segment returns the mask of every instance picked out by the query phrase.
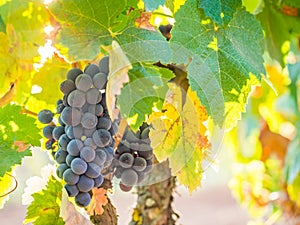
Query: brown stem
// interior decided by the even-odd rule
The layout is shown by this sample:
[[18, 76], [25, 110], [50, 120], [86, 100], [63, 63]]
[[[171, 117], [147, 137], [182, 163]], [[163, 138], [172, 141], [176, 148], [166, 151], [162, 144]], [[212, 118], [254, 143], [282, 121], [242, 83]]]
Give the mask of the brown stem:
[[[138, 196], [137, 203], [132, 216], [132, 220], [129, 225], [138, 225], [142, 224], [153, 225], [174, 225], [179, 216], [174, 211], [172, 207], [173, 197], [173, 193], [176, 185], [174, 176], [170, 176], [165, 181], [159, 182], [153, 184], [149, 186], [141, 186], [137, 188], [137, 192]], [[161, 172], [170, 174], [170, 170], [166, 162], [158, 165], [155, 169], [156, 170]], [[152, 176], [157, 178], [157, 174], [154, 170], [151, 175]]]
[[116, 209], [112, 204], [109, 198], [108, 199], [108, 203], [103, 207], [104, 211], [105, 212], [101, 215], [94, 215], [90, 217], [91, 221], [96, 225], [118, 225], [118, 219]]

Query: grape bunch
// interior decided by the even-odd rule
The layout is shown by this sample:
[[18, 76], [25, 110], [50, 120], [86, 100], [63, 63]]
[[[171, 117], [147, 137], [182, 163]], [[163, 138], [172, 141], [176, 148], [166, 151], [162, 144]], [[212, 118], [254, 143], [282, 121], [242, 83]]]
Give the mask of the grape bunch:
[[153, 150], [150, 145], [149, 132], [149, 126], [145, 123], [140, 127], [139, 132], [135, 133], [128, 128], [127, 128], [125, 132], [122, 140], [118, 146], [116, 150], [115, 156], [114, 160], [115, 168], [114, 174], [116, 178], [121, 179], [119, 185], [121, 189], [126, 192], [131, 190], [133, 186], [141, 183], [145, 179], [145, 175], [152, 170], [153, 158]]
[[[57, 175], [66, 182], [65, 188], [70, 197], [75, 197], [75, 202], [80, 206], [84, 207], [88, 205], [91, 199], [90, 191], [95, 187], [100, 187], [103, 181], [103, 177], [102, 170], [110, 166], [114, 158], [114, 148], [115, 143], [113, 137], [116, 133], [118, 128], [118, 121], [111, 122], [107, 109], [105, 99], [105, 90], [109, 68], [109, 58], [105, 57], [100, 60], [99, 65], [89, 64], [83, 71], [77, 68], [70, 69], [67, 74], [67, 79], [60, 84], [60, 89], [64, 95], [63, 99], [57, 101], [58, 127], [53, 121], [54, 114], [48, 110], [43, 110], [37, 115], [40, 122], [49, 124], [43, 130], [43, 134], [48, 140], [46, 144], [46, 149], [52, 149], [54, 153], [54, 158], [59, 165], [57, 168]], [[57, 142], [58, 149], [56, 151], [53, 144]]]

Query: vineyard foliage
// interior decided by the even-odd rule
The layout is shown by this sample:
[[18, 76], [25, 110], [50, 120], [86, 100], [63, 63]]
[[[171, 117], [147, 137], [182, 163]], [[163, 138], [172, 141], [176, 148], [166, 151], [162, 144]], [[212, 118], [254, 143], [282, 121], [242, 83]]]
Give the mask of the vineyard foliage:
[[[168, 161], [172, 175], [176, 176], [179, 183], [186, 186], [191, 193], [200, 186], [205, 166], [213, 162], [224, 136], [226, 145], [231, 149], [235, 159], [234, 175], [229, 185], [237, 199], [248, 208], [258, 224], [268, 221], [277, 221], [286, 218], [300, 216], [300, 163], [300, 93], [299, 89], [300, 69], [299, 39], [300, 35], [300, 6], [297, 0], [274, 1], [270, 0], [159, 0], [155, 1], [143, 0], [61, 0], [45, 1], [1, 0], [0, 5], [0, 159], [0, 207], [3, 207], [15, 185], [14, 171], [24, 157], [30, 157], [32, 147], [41, 146], [44, 151], [46, 140], [41, 137], [42, 126], [37, 119], [38, 112], [46, 108], [56, 112], [56, 101], [63, 97], [58, 85], [66, 79], [67, 71], [75, 67], [83, 70], [88, 63], [97, 64], [103, 56], [109, 55], [109, 74], [106, 89], [106, 102], [110, 118], [115, 119], [119, 116], [135, 131], [144, 123], [149, 123], [151, 144], [158, 163]], [[66, 224], [66, 207], [70, 208], [63, 189], [64, 181], [52, 173], [43, 189], [32, 195], [33, 200], [28, 207], [25, 223], [43, 224], [51, 220], [55, 224]], [[98, 205], [96, 196], [92, 200], [93, 204], [88, 211], [103, 213], [102, 204], [108, 200], [102, 197]], [[170, 33], [159, 32], [161, 27], [168, 24], [173, 25]], [[84, 218], [74, 216], [79, 220]]]

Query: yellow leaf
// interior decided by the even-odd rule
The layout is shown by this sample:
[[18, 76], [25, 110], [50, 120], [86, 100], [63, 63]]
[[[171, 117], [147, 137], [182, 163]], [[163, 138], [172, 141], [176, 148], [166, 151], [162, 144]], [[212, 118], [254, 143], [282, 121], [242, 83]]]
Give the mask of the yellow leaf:
[[209, 141], [205, 135], [207, 129], [206, 128], [203, 123], [208, 117], [205, 107], [202, 106], [195, 93], [189, 88], [187, 92], [185, 102], [182, 98], [182, 90], [174, 84], [170, 84], [170, 90], [166, 99], [162, 112], [155, 112], [150, 116], [149, 121], [153, 128], [150, 132], [151, 144], [158, 160], [161, 161], [168, 159], [172, 174], [177, 176], [180, 183], [188, 187], [189, 191], [191, 192], [199, 186], [201, 181], [203, 171], [201, 165], [202, 160], [207, 157], [207, 152], [210, 147]]
[[103, 188], [95, 188], [92, 190], [93, 194], [91, 201], [87, 208], [87, 213], [90, 215], [102, 215], [104, 212], [103, 206], [104, 206], [108, 203], [107, 194], [107, 190]]

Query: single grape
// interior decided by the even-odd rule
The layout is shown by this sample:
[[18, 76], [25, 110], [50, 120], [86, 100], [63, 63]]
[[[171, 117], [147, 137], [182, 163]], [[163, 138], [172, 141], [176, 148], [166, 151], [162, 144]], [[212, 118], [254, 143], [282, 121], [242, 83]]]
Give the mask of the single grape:
[[90, 162], [94, 160], [95, 158], [95, 154], [96, 156], [95, 150], [90, 147], [86, 146], [84, 147], [80, 150], [80, 157], [86, 162]]
[[121, 176], [121, 182], [127, 186], [133, 186], [137, 183], [138, 179], [138, 177], [137, 172], [136, 172], [132, 169], [128, 169], [124, 170]]
[[62, 135], [61, 135], [58, 141], [60, 148], [65, 151], [67, 150], [67, 146], [70, 141], [70, 139], [66, 136], [68, 135], [64, 134]]
[[147, 162], [144, 158], [140, 157], [136, 157], [134, 160], [133, 167], [136, 171], [142, 171], [146, 168], [147, 164]]
[[80, 108], [81, 107], [85, 104], [86, 100], [86, 95], [83, 91], [77, 90], [73, 90], [68, 96], [67, 100], [68, 104], [72, 107], [76, 107]]
[[53, 137], [55, 140], [59, 140], [60, 136], [64, 134], [65, 132], [65, 128], [62, 126], [58, 126], [56, 127], [55, 127], [52, 133]]
[[58, 149], [54, 156], [55, 159], [57, 163], [62, 164], [60, 163], [64, 163], [66, 162], [66, 158], [68, 154], [67, 152], [61, 149]]
[[85, 175], [81, 175], [77, 184], [77, 186], [79, 190], [79, 191], [84, 192], [89, 192], [94, 186], [94, 181], [93, 179], [88, 177]]
[[77, 139], [72, 139], [69, 143], [67, 147], [67, 151], [70, 155], [74, 156], [78, 156], [80, 152], [80, 151], [83, 147], [84, 146], [82, 141]]
[[101, 174], [96, 178], [94, 178], [94, 187], [95, 187], [99, 188], [102, 184], [104, 180], [102, 175]]
[[49, 125], [47, 127], [46, 125], [43, 129], [43, 136], [48, 139], [49, 139], [53, 138], [52, 133], [55, 127], [56, 126]]
[[82, 74], [78, 76], [75, 81], [75, 84], [77, 88], [78, 89], [84, 92], [85, 92], [91, 87], [93, 83], [92, 82], [92, 78], [87, 74]]
[[98, 89], [99, 90], [101, 90], [105, 88], [107, 81], [107, 74], [103, 73], [97, 73], [93, 78], [93, 83], [94, 87]]
[[107, 130], [103, 129], [99, 129], [95, 131], [93, 135], [93, 140], [97, 146], [101, 147], [105, 147], [105, 146], [109, 145], [109, 144], [111, 141], [111, 136], [109, 132]]
[[101, 171], [102, 167], [101, 167], [96, 164], [92, 162], [89, 162], [88, 165], [87, 172], [86, 170], [85, 175], [91, 178], [97, 178], [101, 173]]
[[74, 81], [70, 80], [67, 80], [63, 81], [60, 85], [60, 89], [63, 94], [67, 95], [72, 91], [76, 89]]
[[76, 197], [74, 196], [78, 195], [79, 191], [76, 185], [71, 185], [67, 184], [64, 186], [67, 192], [69, 197]]
[[65, 172], [63, 174], [63, 178], [67, 184], [68, 183], [70, 185], [75, 185], [79, 180], [79, 175], [75, 174], [71, 169], [70, 167], [69, 169], [65, 170]]
[[90, 88], [87, 92], [86, 95], [86, 99], [88, 103], [94, 105], [92, 104], [96, 104], [100, 102], [102, 98], [102, 94], [101, 93], [98, 89], [94, 88]]
[[80, 74], [84, 73], [81, 71], [83, 70], [81, 70], [78, 68], [74, 68], [70, 70], [69, 70], [67, 74], [67, 79], [72, 80], [74, 83], [76, 79]]
[[102, 58], [99, 62], [99, 71], [105, 73], [105, 74], [109, 74], [109, 56], [106, 56]]
[[101, 116], [102, 115], [104, 110], [101, 104], [97, 104], [95, 105], [89, 105], [87, 112], [88, 110], [88, 112], [93, 114], [97, 116]]
[[91, 197], [89, 193], [85, 192], [79, 192], [79, 194], [75, 196], [75, 201], [78, 206], [84, 207], [88, 206], [91, 200]]
[[119, 165], [123, 167], [124, 168], [128, 168], [132, 167], [134, 160], [134, 156], [132, 154], [128, 153], [124, 153], [120, 156], [119, 161]]
[[106, 163], [107, 155], [104, 149], [96, 149], [95, 151], [96, 155], [94, 161], [93, 159], [93, 163], [98, 164], [96, 165], [100, 166], [104, 165], [105, 161]]
[[87, 163], [83, 160], [80, 158], [76, 158], [72, 160], [71, 164], [71, 168], [74, 173], [78, 175], [84, 174], [86, 172], [87, 168]]
[[97, 65], [93, 64], [90, 64], [86, 66], [84, 70], [84, 73], [89, 75], [93, 78], [95, 74], [99, 73], [99, 69]]
[[119, 184], [120, 189], [125, 192], [129, 192], [132, 188], [132, 186], [128, 186], [124, 184], [121, 182]]
[[96, 129], [102, 129], [109, 130], [111, 127], [112, 123], [110, 119], [103, 117], [102, 117], [98, 119], [98, 122], [96, 127], [98, 128]]
[[81, 121], [81, 123], [84, 128], [91, 129], [96, 127], [97, 123], [97, 118], [94, 114], [87, 112], [83, 114]]
[[62, 179], [63, 178], [63, 174], [69, 167], [66, 163], [62, 163], [57, 167], [56, 172], [57, 176]]
[[41, 110], [38, 114], [38, 119], [41, 123], [46, 124], [50, 123], [51, 122], [53, 118], [53, 114], [50, 110], [44, 109], [45, 110]]
[[69, 154], [66, 156], [66, 164], [69, 166], [71, 166], [71, 162], [74, 161], [72, 160], [78, 157], [74, 156], [73, 156]]
[[65, 107], [61, 114], [61, 118], [63, 122], [67, 125], [73, 126], [77, 126], [80, 123], [81, 119], [81, 112], [77, 109], [69, 107]]

